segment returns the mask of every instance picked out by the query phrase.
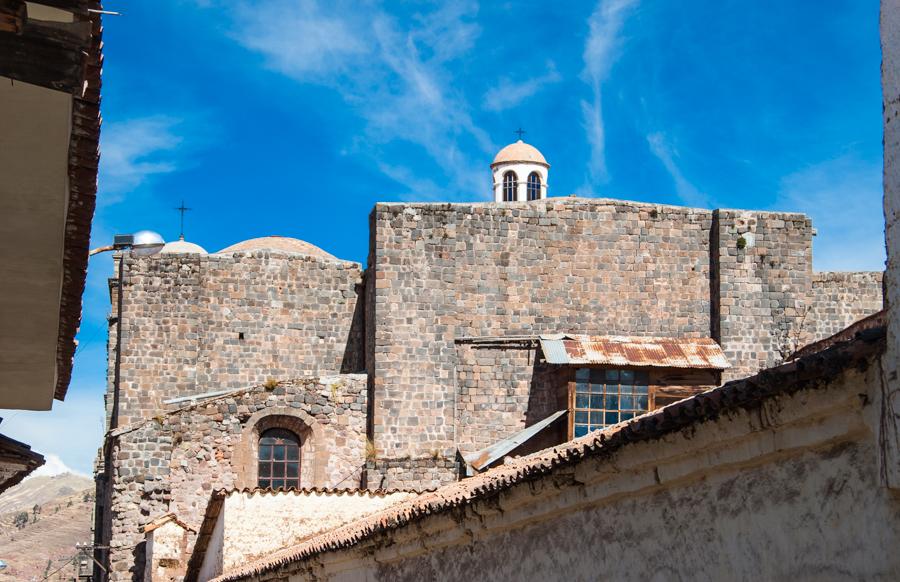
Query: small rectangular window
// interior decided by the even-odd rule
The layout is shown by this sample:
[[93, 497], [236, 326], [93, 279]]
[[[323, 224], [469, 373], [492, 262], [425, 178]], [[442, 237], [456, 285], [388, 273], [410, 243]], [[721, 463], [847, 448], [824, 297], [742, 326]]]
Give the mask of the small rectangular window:
[[601, 429], [630, 419], [648, 411], [649, 373], [645, 370], [580, 368], [575, 371], [575, 382], [570, 385], [574, 391], [570, 401], [573, 408], [570, 415], [571, 431], [573, 437], [583, 436], [594, 430]]

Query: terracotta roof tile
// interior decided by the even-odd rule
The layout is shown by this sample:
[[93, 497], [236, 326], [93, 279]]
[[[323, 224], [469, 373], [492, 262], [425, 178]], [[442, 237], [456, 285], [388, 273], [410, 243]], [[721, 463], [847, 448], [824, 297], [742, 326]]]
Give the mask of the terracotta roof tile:
[[765, 371], [745, 379], [734, 381], [625, 422], [546, 450], [513, 460], [506, 464], [459, 482], [450, 484], [412, 500], [401, 502], [382, 511], [333, 530], [216, 578], [215, 582], [230, 582], [276, 570], [289, 563], [306, 559], [321, 553], [349, 547], [377, 534], [398, 528], [436, 513], [444, 512], [494, 496], [517, 484], [528, 482], [589, 457], [608, 454], [628, 444], [655, 439], [693, 424], [714, 419], [726, 411], [754, 407], [766, 398], [820, 385], [821, 381], [854, 367], [863, 369], [869, 365], [872, 358], [883, 350], [885, 333], [883, 327], [862, 332], [853, 340], [833, 346], [823, 351]]

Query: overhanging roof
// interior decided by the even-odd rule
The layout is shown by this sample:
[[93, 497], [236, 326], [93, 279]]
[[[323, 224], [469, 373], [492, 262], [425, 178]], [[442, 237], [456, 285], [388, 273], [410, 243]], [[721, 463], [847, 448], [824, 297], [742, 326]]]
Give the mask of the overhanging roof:
[[17, 484], [33, 471], [44, 464], [45, 460], [43, 456], [31, 450], [29, 446], [25, 444], [0, 434], [0, 493]]
[[563, 365], [603, 365], [633, 367], [656, 367], [724, 370], [730, 366], [721, 347], [712, 338], [686, 338], [572, 335], [559, 334], [555, 335], [542, 335], [539, 339], [544, 357], [548, 363]]
[[51, 408], [53, 398], [63, 400], [70, 381], [86, 273], [91, 225], [95, 204], [99, 156], [101, 48], [101, 25], [98, 2], [91, 0], [48, 0], [36, 3], [19, 0], [0, 0], [0, 127], [0, 213], [4, 217], [0, 233], [0, 408], [43, 410]]

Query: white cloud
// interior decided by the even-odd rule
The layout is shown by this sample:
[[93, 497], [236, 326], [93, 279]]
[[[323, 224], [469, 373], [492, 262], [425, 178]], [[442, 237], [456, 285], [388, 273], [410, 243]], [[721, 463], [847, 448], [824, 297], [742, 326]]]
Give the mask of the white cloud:
[[12, 438], [27, 444], [50, 461], [51, 456], [58, 458], [62, 466], [69, 467], [82, 474], [91, 474], [94, 460], [102, 441], [104, 417], [103, 390], [80, 388], [72, 383], [64, 402], [55, 401], [51, 411], [0, 411], [3, 421], [0, 425], [0, 432]]
[[497, 86], [490, 89], [484, 94], [483, 105], [486, 110], [499, 112], [514, 107], [529, 98], [548, 85], [559, 82], [562, 78], [553, 64], [549, 62], [547, 72], [542, 75], [530, 78], [520, 82], [516, 82], [506, 77], [500, 79]]
[[864, 161], [851, 154], [846, 155], [802, 168], [782, 179], [776, 209], [803, 212], [811, 216], [818, 235], [814, 238], [814, 265], [817, 270], [883, 270], [885, 260], [882, 173], [881, 161]]
[[713, 205], [709, 197], [697, 189], [690, 181], [685, 178], [676, 162], [679, 153], [671, 144], [669, 139], [663, 133], [657, 132], [647, 136], [648, 144], [653, 155], [659, 159], [673, 180], [677, 196], [687, 205], [698, 207], [708, 207]]
[[101, 157], [99, 182], [101, 189], [98, 204], [107, 205], [120, 201], [124, 195], [143, 184], [150, 176], [173, 172], [178, 168], [173, 151], [182, 143], [182, 139], [175, 131], [180, 121], [175, 118], [164, 116], [151, 116], [112, 123], [104, 124], [101, 134]]
[[[394, 168], [388, 175], [410, 189], [417, 187], [419, 180], [402, 178], [416, 175], [395, 165], [386, 166], [378, 162], [385, 146], [404, 142], [419, 147], [448, 176], [444, 194], [448, 198], [481, 191], [484, 182], [472, 168], [479, 167], [462, 152], [461, 144], [472, 145], [488, 154], [495, 148], [486, 133], [473, 122], [468, 101], [455, 87], [449, 65], [471, 49], [481, 30], [474, 21], [478, 6], [471, 2], [449, 3], [403, 22], [368, 4], [335, 2], [327, 4], [307, 0], [297, 7], [280, 0], [240, 5], [234, 37], [244, 46], [263, 55], [269, 67], [300, 82], [320, 84], [333, 88], [364, 120], [365, 128], [354, 147], [357, 153], [373, 156], [376, 166]], [[303, 35], [306, 30], [330, 31], [326, 34]]]
[[581, 100], [583, 123], [591, 150], [589, 172], [593, 181], [605, 181], [609, 178], [606, 162], [605, 144], [606, 138], [602, 110], [602, 86], [607, 79], [615, 62], [619, 56], [622, 44], [621, 32], [627, 17], [638, 4], [638, 0], [601, 0], [589, 20], [589, 35], [584, 50], [583, 57], [585, 64], [583, 75], [592, 88], [592, 100]]
[[88, 476], [86, 474], [75, 471], [66, 465], [56, 454], [49, 453], [45, 455], [45, 464], [37, 469], [26, 478], [27, 479], [34, 477], [45, 476], [54, 476], [66, 473], [71, 473], [83, 476]]

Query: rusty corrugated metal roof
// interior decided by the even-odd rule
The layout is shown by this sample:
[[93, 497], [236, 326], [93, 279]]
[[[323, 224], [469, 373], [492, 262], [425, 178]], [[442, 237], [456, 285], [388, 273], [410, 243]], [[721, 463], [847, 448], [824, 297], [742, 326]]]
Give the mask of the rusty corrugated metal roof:
[[654, 367], [708, 369], [724, 370], [730, 366], [721, 347], [712, 338], [685, 338], [575, 335], [542, 335], [540, 339], [542, 351], [547, 362], [552, 364], [569, 365], [604, 365], [638, 367]]

